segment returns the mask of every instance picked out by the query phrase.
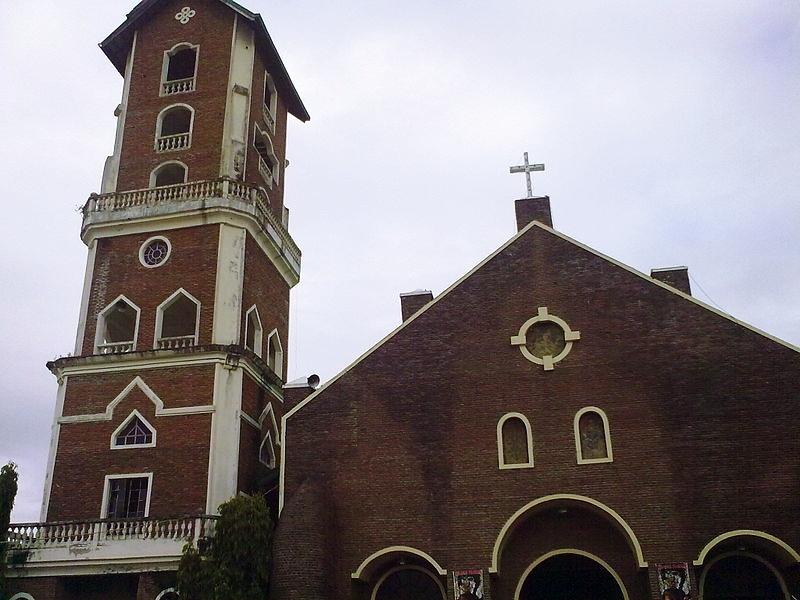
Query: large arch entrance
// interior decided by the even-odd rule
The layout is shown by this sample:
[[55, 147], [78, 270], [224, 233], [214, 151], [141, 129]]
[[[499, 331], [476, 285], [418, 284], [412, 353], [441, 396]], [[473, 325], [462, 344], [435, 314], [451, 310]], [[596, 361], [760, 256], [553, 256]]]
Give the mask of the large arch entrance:
[[618, 575], [609, 565], [594, 555], [577, 550], [559, 550], [547, 554], [536, 561], [526, 570], [517, 587], [514, 600], [628, 600], [628, 595]]
[[734, 552], [720, 556], [708, 564], [701, 580], [701, 597], [705, 600], [785, 600], [789, 597], [785, 584], [780, 575], [772, 565], [757, 555], [741, 552]]

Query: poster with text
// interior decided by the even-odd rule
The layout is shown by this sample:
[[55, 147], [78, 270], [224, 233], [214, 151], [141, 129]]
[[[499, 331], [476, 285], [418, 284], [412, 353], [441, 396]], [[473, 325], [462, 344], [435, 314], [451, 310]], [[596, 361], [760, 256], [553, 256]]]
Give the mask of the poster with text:
[[658, 578], [660, 595], [661, 600], [690, 600], [691, 596], [691, 586], [689, 576], [689, 567], [688, 563], [675, 563], [671, 564], [663, 564], [657, 565]]
[[455, 600], [483, 600], [484, 595], [482, 570], [466, 570], [462, 571], [453, 571], [454, 593]]

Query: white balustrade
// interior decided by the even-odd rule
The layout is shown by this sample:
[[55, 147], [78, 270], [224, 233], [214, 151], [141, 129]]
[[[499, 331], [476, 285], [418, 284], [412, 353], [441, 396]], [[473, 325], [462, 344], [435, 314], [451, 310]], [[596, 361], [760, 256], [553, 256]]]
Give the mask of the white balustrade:
[[175, 151], [189, 148], [191, 144], [191, 134], [187, 132], [177, 134], [158, 137], [156, 141], [156, 149], [159, 153]]
[[195, 91], [195, 77], [188, 78], [168, 81], [162, 83], [162, 95], [165, 96]]
[[262, 107], [263, 111], [263, 117], [266, 124], [271, 132], [275, 132], [276, 121], [274, 116], [267, 105], [263, 103]]
[[261, 174], [265, 181], [268, 187], [271, 189], [273, 185], [273, 174], [272, 169], [264, 159], [264, 158], [259, 155], [258, 162], [259, 173]]
[[196, 337], [192, 334], [187, 336], [183, 336], [163, 337], [159, 338], [157, 344], [159, 349], [176, 349], [187, 348], [196, 345]]
[[130, 352], [134, 350], [134, 341], [127, 341], [125, 342], [114, 342], [98, 344], [98, 352], [101, 354], [117, 354], [126, 352]]

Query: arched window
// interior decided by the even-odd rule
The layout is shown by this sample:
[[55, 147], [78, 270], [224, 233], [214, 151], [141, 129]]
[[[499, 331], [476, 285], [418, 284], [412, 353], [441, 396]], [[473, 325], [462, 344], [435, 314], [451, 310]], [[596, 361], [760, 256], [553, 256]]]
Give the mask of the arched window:
[[259, 461], [270, 469], [274, 469], [276, 465], [276, 455], [272, 439], [271, 433], [267, 432], [259, 448]]
[[272, 76], [267, 72], [265, 72], [264, 79], [264, 86], [263, 109], [264, 118], [269, 130], [274, 133], [276, 124], [277, 106], [277, 90]]
[[277, 329], [275, 329], [269, 334], [267, 344], [267, 364], [270, 368], [279, 378], [283, 378], [283, 349]]
[[525, 468], [534, 466], [533, 453], [532, 433], [530, 425], [526, 417], [519, 413], [508, 413], [499, 420], [497, 427], [498, 460], [500, 469]]
[[792, 597], [780, 572], [768, 561], [759, 555], [744, 551], [733, 551], [721, 555], [708, 563], [701, 576], [700, 587], [700, 597], [709, 600], [727, 600], [743, 598], [750, 600], [788, 600]]
[[157, 118], [155, 148], [157, 152], [167, 152], [188, 149], [191, 145], [191, 140], [194, 116], [194, 109], [184, 104], [176, 104], [163, 109], [159, 114]]
[[262, 356], [262, 337], [263, 337], [261, 321], [257, 309], [255, 305], [246, 312], [245, 327], [245, 347], [254, 352], [257, 356]]
[[273, 183], [277, 184], [279, 180], [279, 163], [272, 144], [271, 140], [268, 135], [262, 131], [256, 124], [254, 134], [254, 146], [257, 152], [259, 160], [259, 172], [264, 180], [268, 188], [272, 189]]
[[155, 349], [175, 349], [189, 347], [198, 344], [199, 326], [200, 302], [190, 294], [181, 288], [164, 301], [157, 309], [156, 320]]
[[9, 600], [35, 600], [33, 596], [27, 593], [21, 592], [19, 592], [10, 597]]
[[135, 409], [120, 425], [113, 433], [111, 439], [111, 448], [135, 448], [156, 447], [156, 431], [148, 421]]
[[164, 53], [160, 95], [165, 96], [194, 91], [196, 86], [196, 76], [198, 61], [199, 47], [186, 43], [180, 43]]
[[574, 431], [578, 464], [586, 464], [608, 462], [613, 462], [613, 456], [608, 418], [601, 409], [594, 407], [587, 407], [582, 409], [575, 415], [574, 424]]
[[150, 187], [159, 187], [171, 185], [181, 184], [186, 182], [188, 177], [188, 168], [184, 163], [177, 161], [170, 161], [161, 164], [151, 172], [150, 181]]
[[444, 600], [445, 592], [441, 582], [425, 569], [415, 566], [402, 566], [390, 571], [379, 580], [373, 592], [372, 600]]
[[156, 596], [154, 600], [179, 600], [180, 597], [175, 588], [168, 588], [163, 590]]
[[95, 354], [113, 354], [134, 351], [136, 346], [140, 309], [123, 295], [121, 295], [98, 314], [95, 342]]

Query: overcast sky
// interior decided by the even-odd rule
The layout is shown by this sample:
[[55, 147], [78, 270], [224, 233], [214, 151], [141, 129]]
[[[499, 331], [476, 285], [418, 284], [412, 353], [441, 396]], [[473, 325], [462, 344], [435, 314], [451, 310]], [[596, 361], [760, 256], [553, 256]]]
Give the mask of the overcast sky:
[[[250, 0], [243, 3], [262, 14], [313, 120], [308, 123], [290, 122], [285, 202], [291, 209], [291, 232], [303, 251], [302, 282], [293, 290], [289, 377], [316, 373], [328, 379], [399, 324], [399, 293], [425, 287], [437, 294], [515, 233], [513, 200], [525, 194], [524, 177], [507, 173], [526, 151], [548, 169], [535, 177], [534, 192], [550, 195], [556, 228], [640, 270], [688, 264], [697, 297], [794, 344], [800, 344], [800, 12], [799, 0], [572, 0], [398, 2], [385, 0], [323, 2]], [[17, 461], [21, 474], [15, 521], [37, 521], [57, 384], [43, 363], [73, 349], [86, 252], [79, 238], [80, 218], [75, 208], [99, 187], [104, 158], [111, 153], [122, 79], [96, 46], [133, 8], [130, 0], [44, 0], [35, 4], [0, 0], [0, 164], [5, 210], [0, 220], [1, 280], [0, 462]]]

